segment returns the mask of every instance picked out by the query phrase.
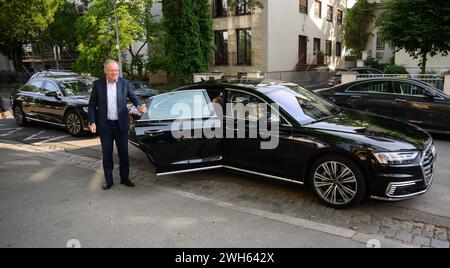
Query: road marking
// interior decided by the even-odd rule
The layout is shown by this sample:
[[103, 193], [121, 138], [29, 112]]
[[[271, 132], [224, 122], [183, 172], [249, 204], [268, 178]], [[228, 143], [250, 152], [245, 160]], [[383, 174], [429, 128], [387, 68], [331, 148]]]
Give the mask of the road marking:
[[45, 129], [44, 131], [41, 131], [35, 134], [34, 134], [31, 136], [23, 140], [26, 141], [36, 139], [49, 138], [47, 137], [39, 137], [37, 138], [35, 137], [41, 134], [45, 133]]
[[0, 129], [0, 131], [8, 131], [18, 129], [16, 128], [7, 128], [3, 129]]
[[0, 136], [1, 137], [7, 136], [23, 129], [24, 128], [18, 127], [20, 128], [13, 129], [10, 131], [1, 135]]
[[34, 143], [31, 144], [36, 145], [40, 145], [51, 141], [55, 141], [58, 140], [68, 137], [72, 136], [70, 135], [62, 135], [64, 136], [50, 137], [52, 138], [47, 137], [43, 137], [43, 138], [47, 138], [49, 139], [40, 142]]

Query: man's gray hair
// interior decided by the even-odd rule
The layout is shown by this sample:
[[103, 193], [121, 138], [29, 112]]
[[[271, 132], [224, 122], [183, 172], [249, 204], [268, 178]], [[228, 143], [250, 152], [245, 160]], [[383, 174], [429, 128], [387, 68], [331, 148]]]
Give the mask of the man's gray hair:
[[104, 69], [106, 69], [106, 67], [108, 64], [115, 63], [118, 67], [119, 65], [119, 63], [117, 61], [110, 59], [109, 59], [105, 61], [104, 65]]

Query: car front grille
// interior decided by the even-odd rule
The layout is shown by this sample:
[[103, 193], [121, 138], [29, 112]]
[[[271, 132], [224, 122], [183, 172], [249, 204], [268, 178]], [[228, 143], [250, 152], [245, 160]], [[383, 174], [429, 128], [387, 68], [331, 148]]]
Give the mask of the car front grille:
[[436, 159], [436, 153], [435, 146], [431, 144], [423, 153], [422, 163], [422, 167], [424, 178], [425, 185], [429, 185], [433, 176], [435, 159]]

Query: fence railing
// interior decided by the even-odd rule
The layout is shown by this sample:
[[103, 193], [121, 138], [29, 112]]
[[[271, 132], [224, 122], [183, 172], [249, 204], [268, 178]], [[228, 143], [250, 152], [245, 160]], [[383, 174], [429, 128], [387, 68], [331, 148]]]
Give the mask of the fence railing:
[[441, 90], [445, 89], [444, 88], [444, 75], [442, 74], [357, 74], [357, 79], [371, 78], [378, 77], [392, 77], [407, 78], [419, 80], [427, 83]]
[[318, 87], [326, 85], [328, 81], [332, 75], [327, 69], [322, 71], [296, 71], [274, 72], [269, 72], [264, 74], [264, 78], [279, 80], [294, 83], [304, 87], [311, 88]]

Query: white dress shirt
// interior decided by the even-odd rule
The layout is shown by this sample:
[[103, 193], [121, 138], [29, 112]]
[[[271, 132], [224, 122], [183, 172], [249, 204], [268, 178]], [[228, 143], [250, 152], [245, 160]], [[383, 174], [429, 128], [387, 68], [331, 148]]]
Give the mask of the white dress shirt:
[[107, 100], [108, 105], [107, 118], [109, 120], [118, 120], [117, 93], [117, 81], [113, 83], [109, 83], [107, 80], [107, 94], [108, 102]]

